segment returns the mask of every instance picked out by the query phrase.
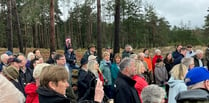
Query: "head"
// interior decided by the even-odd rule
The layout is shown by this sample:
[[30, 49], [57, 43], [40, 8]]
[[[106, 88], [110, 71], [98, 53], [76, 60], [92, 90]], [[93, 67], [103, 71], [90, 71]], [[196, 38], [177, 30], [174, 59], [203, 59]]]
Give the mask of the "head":
[[39, 49], [35, 49], [33, 52], [36, 58], [42, 57], [41, 56], [41, 54]]
[[119, 53], [116, 53], [114, 57], [114, 61], [117, 65], [118, 64], [121, 62], [121, 58], [122, 58]]
[[70, 53], [74, 51], [75, 50], [71, 47], [69, 47], [68, 49], [68, 53], [69, 51]]
[[80, 62], [81, 65], [80, 68], [83, 69], [87, 70], [87, 66], [88, 60], [86, 58], [82, 58]]
[[95, 60], [90, 60], [92, 61], [88, 61], [87, 68], [89, 71], [96, 75], [97, 75], [97, 73], [99, 69], [99, 65], [97, 61]]
[[40, 78], [39, 80], [40, 76], [40, 75], [44, 67], [49, 66], [50, 66], [50, 65], [46, 63], [41, 63], [43, 64], [37, 64], [34, 69], [33, 72], [33, 78], [35, 79], [37, 87], [38, 86], [40, 85]]
[[39, 59], [38, 57], [39, 63], [44, 63], [44, 61], [43, 57], [39, 57]]
[[165, 90], [163, 88], [153, 84], [151, 85], [150, 85], [144, 88], [141, 93], [141, 97], [143, 101], [143, 103], [165, 103], [164, 98], [166, 94]]
[[105, 52], [106, 51], [110, 53], [112, 53], [112, 48], [109, 46], [105, 48]]
[[193, 89], [202, 88], [207, 89], [209, 92], [209, 72], [206, 68], [200, 67], [196, 67], [192, 69], [186, 74], [185, 81], [185, 82], [189, 89]]
[[127, 52], [131, 52], [132, 50], [132, 49], [131, 45], [128, 45], [128, 43], [125, 47], [125, 51]]
[[143, 61], [144, 61], [145, 54], [141, 52], [141, 53], [138, 54], [138, 60]]
[[17, 80], [19, 76], [19, 71], [15, 68], [17, 67], [11, 66], [7, 66], [9, 67], [4, 68], [2, 72], [2, 73], [9, 81], [14, 80], [17, 82], [19, 80]]
[[27, 56], [27, 60], [31, 61], [32, 60], [36, 57], [35, 56], [33, 52], [29, 52]]
[[19, 53], [17, 57], [17, 58], [23, 62], [19, 63], [20, 68], [25, 68], [25, 66], [27, 62], [26, 57], [25, 58], [24, 54]]
[[187, 45], [187, 51], [192, 51], [192, 45]]
[[105, 61], [109, 61], [110, 59], [110, 53], [108, 52], [103, 52], [103, 58]]
[[95, 52], [96, 50], [96, 46], [94, 44], [90, 44], [89, 47], [90, 52]]
[[203, 51], [201, 50], [196, 50], [196, 56], [198, 59], [202, 59], [203, 57]]
[[38, 65], [40, 63], [38, 58], [34, 58], [36, 59], [31, 60], [30, 64], [30, 68], [33, 69], [37, 66], [35, 65]]
[[144, 65], [141, 61], [137, 60], [136, 63], [136, 74], [140, 75], [144, 73], [146, 71]]
[[40, 80], [40, 87], [43, 87], [51, 89], [58, 93], [62, 95], [65, 95], [66, 94], [66, 90], [69, 85], [68, 83], [69, 75], [66, 69], [62, 66], [48, 66], [44, 67], [41, 73], [39, 78]]
[[130, 57], [131, 58], [135, 60], [139, 59], [138, 58], [137, 54], [131, 54]]
[[7, 63], [9, 66], [13, 66], [16, 67], [16, 68], [19, 72], [20, 66], [20, 64], [22, 61], [15, 57], [11, 58], [9, 58]]
[[88, 57], [88, 61], [95, 60], [97, 59], [97, 57], [93, 55], [91, 55]]
[[9, 58], [9, 56], [5, 53], [1, 55], [1, 61], [3, 64], [7, 64], [7, 62]]
[[180, 45], [177, 45], [176, 49], [179, 53], [180, 51], [182, 47], [183, 46], [179, 44]]
[[52, 56], [50, 56], [53, 60], [54, 58], [54, 57], [56, 54], [56, 52], [54, 51], [49, 54]]
[[10, 57], [8, 58], [11, 58], [13, 57], [13, 53], [12, 52], [8, 50], [9, 51], [4, 52]]
[[172, 54], [171, 53], [167, 53], [166, 55], [166, 59], [167, 61], [172, 60]]
[[64, 66], [66, 63], [66, 59], [64, 55], [60, 54], [56, 54], [54, 58], [57, 64], [57, 65]]
[[171, 76], [176, 80], [184, 80], [185, 76], [188, 71], [188, 68], [183, 64], [178, 64], [174, 66], [170, 72]]
[[145, 55], [149, 55], [149, 50], [145, 48], [143, 51], [143, 52]]
[[161, 55], [161, 51], [158, 49], [155, 50], [155, 55]]
[[194, 68], [195, 64], [194, 66], [194, 58], [190, 57], [188, 58], [183, 58], [181, 61], [181, 63], [185, 65], [188, 69], [190, 69]]
[[121, 73], [131, 78], [132, 77], [136, 74], [136, 67], [135, 60], [130, 58], [124, 58], [119, 65]]
[[161, 58], [157, 58], [156, 63], [156, 64], [161, 65], [163, 65], [164, 64], [162, 59]]
[[186, 56], [187, 50], [186, 48], [181, 48], [180, 50], [180, 54], [184, 55], [185, 56]]

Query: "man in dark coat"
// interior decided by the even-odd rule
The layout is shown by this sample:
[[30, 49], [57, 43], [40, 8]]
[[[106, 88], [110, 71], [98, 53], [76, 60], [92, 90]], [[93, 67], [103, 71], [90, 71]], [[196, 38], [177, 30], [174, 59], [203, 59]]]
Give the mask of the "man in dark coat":
[[124, 58], [121, 62], [119, 66], [120, 66], [120, 71], [116, 80], [115, 83], [114, 88], [115, 86], [115, 92], [114, 103], [140, 103], [140, 100], [137, 92], [134, 86], [136, 82], [132, 78], [136, 73], [135, 60], [128, 58]]
[[174, 60], [174, 65], [179, 64], [180, 64], [182, 59], [186, 56], [186, 52], [187, 52], [186, 48], [181, 48], [180, 51], [180, 56], [179, 56], [175, 59]]
[[204, 67], [205, 66], [203, 58], [203, 51], [201, 50], [196, 50], [196, 55], [192, 58], [194, 58], [194, 61], [195, 67]]

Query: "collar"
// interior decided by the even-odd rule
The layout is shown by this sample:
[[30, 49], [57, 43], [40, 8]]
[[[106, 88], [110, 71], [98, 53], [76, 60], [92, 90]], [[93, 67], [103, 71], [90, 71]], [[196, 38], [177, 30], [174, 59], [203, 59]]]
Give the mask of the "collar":
[[118, 73], [118, 77], [119, 77], [126, 81], [130, 86], [134, 86], [136, 82], [136, 81], [129, 77], [125, 75], [120, 72]]

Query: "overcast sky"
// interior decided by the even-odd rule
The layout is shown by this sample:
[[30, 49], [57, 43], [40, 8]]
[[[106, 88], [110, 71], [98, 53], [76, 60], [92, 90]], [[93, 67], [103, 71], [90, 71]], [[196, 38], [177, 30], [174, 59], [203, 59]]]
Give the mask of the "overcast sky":
[[209, 0], [145, 0], [152, 4], [155, 8], [156, 12], [161, 16], [166, 18], [166, 20], [168, 20], [171, 25], [175, 25], [179, 26], [182, 21], [184, 24], [188, 24], [190, 22], [192, 28], [197, 27], [202, 27], [204, 24], [204, 20], [205, 20], [204, 16], [205, 16], [209, 13], [207, 12], [209, 5]]
[[[180, 26], [181, 23], [187, 24], [187, 25], [189, 24], [191, 28], [199, 27], [201, 28], [204, 24], [204, 20], [205, 20], [204, 16], [205, 16], [209, 13], [207, 12], [209, 5], [209, 0], [142, 0], [144, 4], [144, 2], [148, 2], [148, 3], [153, 5], [159, 17], [165, 17], [168, 22], [173, 26], [174, 25]], [[67, 7], [73, 7], [73, 4], [59, 2], [59, 6], [62, 12], [66, 12], [62, 14], [68, 14], [67, 11], [67, 9], [71, 9]], [[81, 3], [85, 0], [77, 0], [77, 2]], [[67, 17], [66, 15], [61, 18], [66, 19], [67, 19]], [[103, 0], [106, 1], [108, 0]]]

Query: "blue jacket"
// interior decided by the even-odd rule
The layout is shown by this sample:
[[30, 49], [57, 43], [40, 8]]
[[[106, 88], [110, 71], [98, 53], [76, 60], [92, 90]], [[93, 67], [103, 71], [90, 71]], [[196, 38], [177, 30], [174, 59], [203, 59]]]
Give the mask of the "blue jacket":
[[104, 60], [103, 59], [100, 63], [100, 69], [103, 74], [104, 78], [104, 79], [108, 81], [108, 82], [104, 84], [106, 85], [112, 85], [112, 80], [111, 73], [110, 68], [111, 70], [111, 62], [109, 62], [109, 63]]
[[111, 66], [111, 70], [112, 82], [114, 83], [118, 75], [119, 69], [118, 65], [115, 63], [114, 62]]
[[184, 84], [184, 80], [174, 80], [174, 79], [171, 75], [171, 77], [168, 82], [169, 88], [169, 92], [168, 103], [176, 103], [175, 96], [176, 98], [177, 94], [183, 91], [186, 91], [187, 89], [187, 87], [185, 83]]

